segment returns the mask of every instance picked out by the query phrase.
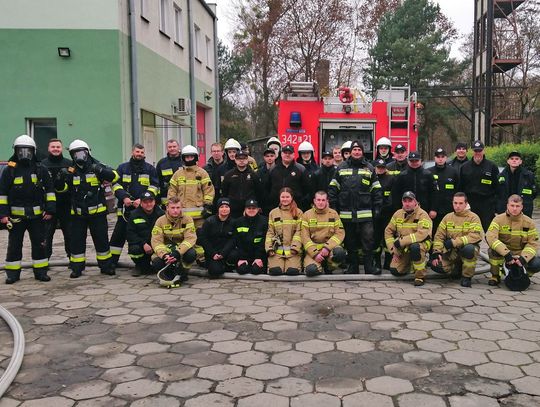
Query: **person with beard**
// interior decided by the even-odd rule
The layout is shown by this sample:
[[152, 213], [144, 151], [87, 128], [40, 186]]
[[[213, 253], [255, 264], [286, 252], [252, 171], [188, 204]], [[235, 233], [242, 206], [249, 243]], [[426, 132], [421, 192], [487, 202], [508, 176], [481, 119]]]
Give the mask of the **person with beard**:
[[241, 151], [236, 154], [236, 167], [226, 173], [222, 182], [222, 187], [221, 194], [230, 200], [231, 213], [231, 217], [235, 219], [243, 215], [244, 209], [244, 203], [249, 199], [257, 199], [260, 194], [260, 188], [259, 179], [248, 163], [248, 156], [245, 152]]
[[388, 163], [387, 168], [388, 172], [392, 175], [396, 176], [398, 175], [407, 168], [407, 148], [402, 144], [397, 144], [394, 150], [394, 156], [392, 162]]
[[534, 173], [530, 171], [522, 166], [522, 157], [520, 153], [516, 151], [509, 152], [507, 160], [507, 165], [499, 175], [499, 185], [497, 205], [497, 213], [504, 213], [506, 209], [505, 207], [508, 197], [515, 194], [521, 196], [523, 200], [523, 213], [527, 216], [532, 217], [534, 203], [537, 193]]
[[124, 245], [126, 240], [127, 221], [131, 212], [139, 207], [143, 193], [148, 191], [157, 196], [159, 191], [159, 181], [155, 167], [145, 161], [145, 149], [143, 145], [139, 144], [135, 144], [132, 149], [132, 155], [129, 161], [118, 166], [117, 171], [119, 179], [112, 188], [118, 201], [117, 208], [117, 221], [109, 243], [112, 256], [111, 262], [113, 269], [116, 267]]
[[52, 181], [46, 168], [38, 163], [36, 156], [36, 145], [33, 139], [26, 135], [21, 135], [15, 139], [13, 146], [14, 152], [0, 178], [0, 223], [9, 229], [8, 243], [5, 268], [6, 274], [6, 284], [12, 284], [20, 280], [23, 240], [25, 232], [28, 231], [30, 238], [34, 278], [39, 281], [48, 282], [51, 278], [47, 275], [48, 269], [48, 260], [43, 242], [44, 221], [50, 221], [56, 210], [56, 199]]
[[306, 174], [310, 179], [315, 172], [316, 172], [319, 167], [315, 161], [314, 156], [314, 149], [312, 144], [306, 141], [305, 141], [300, 144], [298, 148], [298, 152], [299, 156], [296, 161], [303, 166], [306, 170]]
[[[270, 171], [275, 167], [276, 163], [276, 155], [275, 150], [271, 148], [267, 148], [263, 154], [263, 162], [258, 166], [258, 170], [256, 174], [259, 180], [261, 191], [270, 191]], [[272, 208], [268, 194], [261, 194], [261, 209], [263, 214], [267, 216], [272, 209]]]
[[167, 155], [158, 161], [156, 165], [156, 169], [159, 180], [159, 202], [164, 208], [167, 203], [167, 193], [169, 186], [169, 182], [173, 175], [182, 165], [180, 153], [179, 144], [177, 140], [171, 139], [167, 141]]
[[[407, 168], [398, 174], [392, 188], [393, 209], [396, 210], [401, 206], [401, 198], [405, 191], [412, 191], [415, 195], [418, 202], [423, 209], [427, 211], [431, 211], [432, 197], [435, 187], [433, 177], [431, 173], [423, 168], [421, 156], [418, 152], [413, 151], [408, 154], [408, 164]], [[392, 163], [387, 166], [387, 168], [393, 164]]]
[[204, 249], [206, 264], [210, 278], [218, 278], [224, 274], [227, 270], [232, 270], [235, 266], [230, 258], [231, 253], [234, 247], [234, 242], [232, 238], [233, 230], [231, 215], [231, 204], [228, 198], [220, 198], [217, 203], [217, 214], [207, 218], [199, 232], [198, 242]]
[[69, 151], [73, 161], [72, 166], [65, 171], [60, 171], [55, 181], [55, 187], [58, 192], [69, 191], [71, 199], [71, 226], [72, 238], [70, 246], [71, 254], [69, 267], [72, 271], [69, 278], [79, 278], [85, 269], [86, 259], [85, 255], [87, 231], [89, 228], [94, 243], [98, 265], [102, 274], [114, 275], [115, 271], [111, 266], [111, 257], [108, 235], [107, 212], [105, 190], [102, 183], [106, 181], [114, 184], [119, 178], [118, 173], [114, 170], [100, 162], [91, 156], [89, 147], [87, 143], [78, 139], [69, 144]]
[[260, 210], [257, 201], [253, 199], [248, 199], [245, 204], [244, 216], [237, 219], [233, 222], [233, 230], [234, 250], [231, 259], [234, 259], [234, 263], [238, 274], [262, 274], [266, 273], [266, 265], [267, 261], [265, 249], [265, 238], [268, 227], [268, 218], [260, 214]]
[[391, 152], [391, 140], [386, 137], [382, 137], [377, 141], [376, 146], [376, 155], [374, 161], [381, 159], [384, 160], [385, 164], [390, 164], [393, 160]]
[[337, 169], [334, 177], [329, 186], [328, 193], [331, 208], [337, 211], [343, 223], [345, 231], [345, 247], [347, 251], [348, 267], [346, 274], [359, 274], [359, 258], [358, 249], [362, 249], [364, 257], [364, 267], [366, 275], [375, 273], [373, 265], [374, 236], [373, 219], [379, 216], [383, 200], [381, 187], [372, 166], [363, 155], [363, 146], [358, 140], [351, 143], [351, 156]]
[[[69, 247], [71, 239], [71, 219], [69, 194], [65, 193], [56, 193], [56, 212], [52, 218], [45, 223], [45, 233], [46, 255], [49, 260], [52, 254], [52, 244], [57, 225], [59, 225], [63, 235], [64, 243], [64, 248], [69, 261], [70, 251]], [[54, 138], [49, 140], [48, 145], [48, 156], [41, 161], [41, 165], [47, 168], [53, 181], [55, 179], [61, 170], [66, 170], [71, 165], [71, 161], [65, 158], [62, 153], [63, 147], [61, 140]]]

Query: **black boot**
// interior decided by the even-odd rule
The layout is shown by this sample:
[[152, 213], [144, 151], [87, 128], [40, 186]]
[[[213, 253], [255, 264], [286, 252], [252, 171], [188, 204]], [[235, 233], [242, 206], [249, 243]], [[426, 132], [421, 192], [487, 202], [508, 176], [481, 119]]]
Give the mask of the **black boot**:
[[7, 277], [5, 281], [6, 284], [13, 284], [18, 281], [20, 280], [20, 270], [15, 271], [13, 270], [8, 270], [10, 271], [6, 271], [6, 277]]
[[35, 280], [46, 282], [50, 281], [51, 279], [47, 274], [47, 269], [43, 269], [45, 270], [34, 270], [34, 274]]
[[370, 254], [366, 254], [363, 256], [363, 260], [364, 270], [365, 274], [376, 274], [373, 262], [373, 256]]
[[356, 261], [355, 263], [350, 263], [346, 271], [345, 270], [345, 274], [359, 274], [359, 265]]
[[384, 255], [385, 256], [384, 259], [383, 267], [382, 268], [386, 270], [390, 270], [390, 266], [392, 258], [392, 257], [391, 253], [385, 252]]

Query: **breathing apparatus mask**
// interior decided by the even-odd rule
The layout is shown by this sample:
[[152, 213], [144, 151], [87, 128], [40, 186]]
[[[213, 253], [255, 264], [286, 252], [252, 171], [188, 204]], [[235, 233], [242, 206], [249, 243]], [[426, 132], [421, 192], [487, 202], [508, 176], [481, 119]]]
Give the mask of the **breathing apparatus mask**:
[[22, 163], [29, 163], [34, 157], [34, 148], [32, 147], [20, 146], [22, 147], [15, 147], [15, 150], [18, 161]]
[[75, 163], [79, 168], [83, 168], [87, 162], [89, 157], [89, 151], [85, 149], [80, 149], [82, 150], [78, 150], [71, 153], [73, 159]]

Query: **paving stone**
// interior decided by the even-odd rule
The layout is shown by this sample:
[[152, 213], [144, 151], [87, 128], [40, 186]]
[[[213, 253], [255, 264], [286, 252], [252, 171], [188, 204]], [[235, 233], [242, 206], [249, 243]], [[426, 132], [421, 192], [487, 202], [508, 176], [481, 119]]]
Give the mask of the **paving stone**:
[[148, 397], [144, 399], [133, 402], [129, 407], [180, 407], [180, 401], [173, 397], [164, 396], [163, 395]]
[[336, 343], [337, 349], [343, 351], [353, 353], [358, 353], [367, 352], [371, 351], [375, 349], [375, 344], [371, 342], [358, 339], [348, 339], [350, 340], [341, 341]]
[[387, 395], [394, 396], [403, 393], [412, 392], [414, 389], [410, 381], [389, 376], [382, 376], [367, 380], [365, 384], [368, 391]]
[[261, 364], [268, 361], [268, 355], [262, 352], [254, 351], [245, 351], [247, 352], [242, 352], [234, 354], [229, 357], [229, 363], [242, 366], [249, 366], [254, 365]]
[[467, 333], [463, 331], [452, 330], [448, 329], [441, 329], [439, 330], [431, 331], [432, 338], [443, 339], [447, 341], [456, 342], [468, 339], [469, 337]]
[[163, 384], [159, 382], [147, 379], [141, 379], [119, 384], [118, 384], [111, 393], [112, 396], [116, 396], [131, 399], [144, 398], [158, 393], [162, 390]]
[[469, 331], [469, 335], [474, 338], [489, 340], [499, 340], [508, 339], [508, 335], [504, 332], [495, 330], [482, 329], [478, 329], [478, 330]]
[[527, 394], [531, 395], [540, 396], [540, 378], [536, 377], [524, 377], [517, 379], [509, 381], [515, 388], [518, 392]]
[[248, 368], [245, 373], [245, 376], [261, 380], [269, 380], [287, 376], [289, 373], [289, 369], [286, 367], [270, 363], [266, 363], [258, 365], [252, 366]]
[[224, 395], [218, 394], [206, 394], [190, 399], [185, 402], [184, 407], [213, 407], [211, 406], [220, 407], [233, 407], [235, 402], [229, 397]]
[[150, 368], [156, 369], [164, 367], [171, 366], [179, 364], [183, 361], [183, 356], [173, 353], [158, 353], [156, 354], [151, 354], [140, 357], [137, 362], [138, 365]]
[[110, 382], [114, 383], [118, 383], [130, 381], [143, 378], [148, 375], [148, 370], [142, 367], [134, 366], [127, 366], [108, 370], [100, 377], [103, 379]]
[[[310, 340], [315, 338], [315, 333], [313, 332], [301, 329], [296, 329], [294, 330], [289, 330], [278, 332], [276, 336], [279, 340], [287, 341], [297, 343], [304, 341]], [[319, 329], [313, 329], [316, 331]]]
[[255, 349], [265, 352], [282, 352], [291, 349], [293, 345], [289, 342], [287, 342], [280, 340], [269, 340], [255, 343]]
[[499, 400], [501, 407], [528, 407], [540, 404], [540, 397], [534, 397], [529, 395], [523, 394], [514, 394], [510, 396]]
[[291, 397], [312, 392], [313, 387], [310, 381], [304, 379], [293, 377], [289, 377], [283, 378], [268, 383], [266, 391], [270, 393], [284, 396]]
[[192, 365], [198, 367], [202, 367], [222, 363], [227, 359], [227, 355], [221, 353], [210, 351], [206, 351], [193, 354], [187, 355], [182, 359], [182, 363], [188, 365]]
[[479, 365], [485, 363], [489, 361], [485, 354], [478, 352], [466, 350], [456, 350], [454, 351], [447, 352], [443, 354], [447, 361], [457, 363], [468, 366], [472, 366]]
[[[540, 349], [540, 346], [535, 342], [518, 339], [509, 339], [505, 340], [501, 340], [496, 343], [503, 349], [520, 352], [525, 352], [525, 353], [537, 351]], [[540, 335], [538, 335], [539, 340], [540, 339]]]
[[363, 389], [362, 381], [361, 380], [343, 377], [332, 377], [319, 380], [316, 384], [316, 391], [322, 393], [326, 393], [331, 394], [337, 396], [341, 398], [346, 395], [362, 391]]
[[465, 389], [469, 392], [487, 396], [496, 398], [500, 398], [503, 396], [511, 395], [512, 391], [511, 386], [507, 383], [500, 381], [493, 381], [488, 379], [480, 378], [476, 378], [472, 380], [465, 383]]
[[278, 320], [280, 321], [268, 322], [262, 324], [262, 329], [265, 330], [276, 332], [283, 331], [292, 330], [297, 328], [297, 323], [289, 321]]
[[69, 386], [66, 390], [62, 391], [61, 394], [66, 397], [76, 400], [82, 400], [107, 395], [109, 392], [111, 384], [105, 381], [99, 380], [95, 380], [84, 383], [80, 383]]
[[395, 407], [391, 397], [379, 394], [368, 392], [359, 392], [344, 397], [342, 405], [344, 407], [372, 407], [376, 406], [379, 407]]
[[334, 345], [332, 342], [316, 339], [300, 342], [296, 344], [296, 349], [303, 352], [311, 353], [315, 354], [330, 351], [334, 349]]
[[403, 359], [407, 362], [411, 363], [430, 364], [435, 364], [439, 363], [442, 359], [442, 355], [438, 353], [431, 352], [425, 351], [411, 351], [403, 354]]
[[136, 356], [131, 354], [123, 353], [118, 354], [110, 355], [94, 359], [92, 363], [93, 365], [105, 368], [113, 368], [127, 366], [132, 364], [136, 360]]
[[60, 315], [42, 315], [44, 316], [39, 316], [34, 319], [34, 324], [39, 325], [55, 325], [62, 324], [69, 319], [68, 317]]
[[205, 393], [209, 393], [213, 385], [212, 381], [195, 378], [174, 382], [168, 385], [164, 392], [167, 394], [183, 398], [189, 398], [199, 394]]
[[212, 349], [214, 351], [223, 353], [230, 354], [241, 352], [249, 351], [253, 345], [251, 342], [236, 340], [231, 340], [229, 341], [217, 342], [213, 344]]
[[111, 342], [103, 344], [91, 346], [84, 351], [84, 353], [94, 356], [101, 356], [111, 354], [119, 353], [124, 351], [127, 347], [127, 345], [121, 343], [115, 342]]
[[142, 343], [130, 346], [127, 351], [139, 355], [145, 355], [155, 353], [159, 353], [166, 352], [170, 347], [170, 345], [161, 344], [156, 342], [145, 342], [147, 343]]
[[170, 352], [180, 353], [181, 354], [188, 355], [192, 354], [206, 351], [210, 350], [211, 345], [212, 344], [204, 341], [193, 340], [189, 341], [177, 343], [171, 346]]
[[76, 309], [87, 308], [90, 304], [89, 302], [85, 301], [73, 301], [71, 302], [64, 302], [57, 305], [56, 307], [65, 310], [71, 310]]
[[128, 402], [119, 398], [112, 397], [108, 396], [93, 398], [91, 399], [77, 402], [76, 406], [79, 407], [124, 407], [128, 406]]
[[417, 378], [424, 377], [429, 375], [429, 371], [426, 367], [418, 365], [411, 363], [400, 362], [402, 363], [397, 363], [384, 366], [385, 373], [389, 376], [395, 377], [408, 380], [413, 380]]
[[352, 336], [352, 334], [348, 332], [336, 330], [331, 330], [333, 331], [325, 331], [319, 332], [316, 334], [318, 338], [324, 340], [334, 342], [350, 339]]
[[[24, 401], [19, 407], [70, 407], [74, 405], [75, 401], [62, 397], [55, 396], [53, 397], [48, 397], [37, 399]], [[14, 401], [10, 404], [9, 400], [3, 403], [4, 400], [0, 400], [0, 407], [18, 406], [19, 402]]]
[[238, 335], [238, 333], [236, 332], [225, 330], [214, 330], [214, 331], [199, 335], [199, 339], [206, 341], [213, 342], [227, 341], [235, 339]]
[[424, 331], [408, 329], [403, 329], [396, 332], [392, 332], [391, 334], [392, 338], [410, 341], [418, 341], [424, 339], [428, 337], [427, 333]]
[[479, 395], [469, 393], [462, 396], [453, 396], [449, 397], [450, 406], [453, 407], [500, 407], [497, 399]]
[[170, 366], [161, 368], [155, 371], [156, 375], [161, 382], [171, 382], [176, 381], [193, 378], [195, 375], [197, 370], [194, 366], [180, 365]]
[[495, 363], [486, 363], [486, 364], [474, 367], [475, 369], [480, 376], [498, 380], [502, 380], [507, 381], [519, 378], [523, 376], [522, 371], [516, 367], [503, 364]]
[[505, 350], [501, 350], [488, 353], [488, 356], [492, 361], [504, 364], [518, 366], [527, 364], [532, 363], [531, 359], [528, 355], [524, 353]]
[[379, 349], [390, 352], [402, 353], [413, 350], [415, 348], [412, 344], [398, 340], [386, 340], [384, 341], [380, 341], [378, 344]]
[[207, 378], [213, 380], [220, 381], [233, 378], [238, 377], [242, 375], [242, 367], [240, 366], [224, 364], [208, 366], [200, 368], [198, 373], [198, 377]]
[[426, 394], [418, 393], [401, 394], [397, 399], [399, 407], [446, 407], [446, 404], [444, 398], [438, 396]]
[[458, 342], [458, 347], [462, 349], [473, 351], [482, 352], [486, 352], [494, 351], [500, 349], [498, 345], [494, 342], [486, 340], [478, 339], [466, 339]]
[[219, 383], [215, 390], [217, 392], [222, 393], [235, 398], [238, 398], [260, 393], [262, 393], [264, 387], [264, 383], [260, 381], [244, 377], [240, 377], [219, 382]]
[[418, 341], [416, 344], [419, 349], [436, 352], [445, 352], [450, 351], [456, 349], [456, 345], [450, 342], [440, 339], [433, 338], [429, 338], [429, 339]]
[[331, 395], [325, 394], [306, 394], [301, 396], [293, 397], [291, 400], [290, 406], [293, 407], [341, 407], [341, 402], [339, 398]]
[[311, 362], [313, 356], [309, 353], [290, 350], [292, 351], [287, 351], [276, 354], [272, 356], [272, 362], [276, 364], [291, 367], [293, 367], [306, 364]]
[[189, 341], [195, 338], [196, 334], [192, 332], [181, 331], [177, 331], [177, 332], [168, 333], [164, 334], [159, 337], [159, 341], [169, 343], [177, 343]]
[[206, 322], [210, 321], [213, 317], [213, 315], [206, 314], [202, 313], [197, 313], [193, 314], [177, 318], [176, 321], [180, 322], [191, 323]]
[[262, 393], [254, 395], [243, 398], [238, 401], [237, 407], [289, 407], [289, 402], [288, 398], [281, 396], [273, 394], [267, 393]]

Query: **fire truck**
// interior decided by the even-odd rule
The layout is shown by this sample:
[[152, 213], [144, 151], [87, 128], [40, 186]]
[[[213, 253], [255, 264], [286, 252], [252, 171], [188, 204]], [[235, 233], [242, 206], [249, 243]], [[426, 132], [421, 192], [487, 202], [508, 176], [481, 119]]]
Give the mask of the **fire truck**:
[[282, 145], [292, 144], [296, 152], [300, 143], [307, 141], [313, 145], [317, 162], [322, 151], [331, 151], [334, 146], [341, 146], [346, 141], [360, 140], [364, 147], [364, 155], [368, 158], [373, 159], [376, 142], [384, 136], [390, 139], [394, 148], [397, 144], [405, 145], [408, 151], [417, 150], [418, 133], [417, 112], [417, 94], [411, 92], [410, 87], [390, 87], [390, 89], [377, 91], [375, 99], [371, 102], [364, 101], [360, 93], [348, 87], [340, 87], [334, 96], [320, 97], [317, 82], [290, 82], [278, 102], [278, 133]]

